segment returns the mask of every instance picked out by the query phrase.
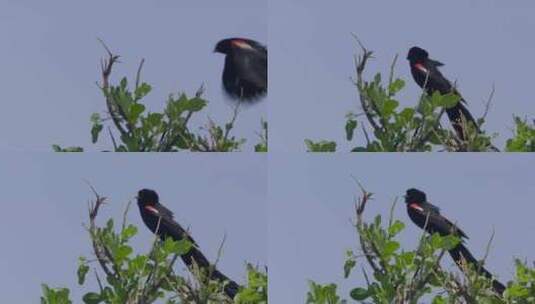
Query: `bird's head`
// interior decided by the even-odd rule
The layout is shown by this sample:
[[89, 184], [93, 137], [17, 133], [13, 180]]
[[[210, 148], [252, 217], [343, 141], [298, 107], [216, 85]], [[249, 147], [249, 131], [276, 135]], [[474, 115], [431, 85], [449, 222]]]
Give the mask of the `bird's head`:
[[158, 195], [154, 190], [148, 189], [143, 189], [138, 192], [137, 201], [139, 206], [142, 207], [149, 206], [153, 206], [159, 203], [159, 199]]
[[427, 202], [426, 195], [424, 192], [414, 188], [411, 188], [406, 191], [405, 200], [406, 204], [418, 203], [416, 204]]
[[254, 50], [259, 44], [255, 41], [249, 39], [243, 38], [230, 38], [219, 41], [214, 48], [214, 52], [222, 53], [223, 54], [227, 54], [231, 53], [232, 50], [237, 48]]
[[424, 61], [424, 60], [428, 59], [429, 55], [427, 51], [421, 48], [414, 46], [409, 51], [407, 57], [407, 61], [408, 59], [411, 63], [420, 62]]

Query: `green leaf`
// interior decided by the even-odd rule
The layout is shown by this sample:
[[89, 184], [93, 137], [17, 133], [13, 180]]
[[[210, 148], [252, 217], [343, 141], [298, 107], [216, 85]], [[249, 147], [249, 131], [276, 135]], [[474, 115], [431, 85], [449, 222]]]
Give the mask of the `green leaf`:
[[308, 152], [335, 152], [336, 150], [336, 142], [332, 141], [326, 141], [324, 140], [316, 142], [311, 141], [313, 140], [305, 139], [305, 143], [307, 147]]
[[380, 73], [376, 73], [376, 75], [374, 77], [373, 84], [377, 85], [381, 83], [381, 75]]
[[44, 284], [41, 285], [42, 289], [43, 295], [41, 298], [41, 304], [72, 304], [72, 302], [69, 298], [70, 291], [66, 288], [58, 288], [56, 289], [48, 287], [48, 285]]
[[127, 240], [131, 238], [132, 237], [137, 234], [137, 227], [133, 225], [129, 225], [122, 231], [121, 235], [122, 239]]
[[96, 143], [98, 139], [99, 134], [102, 130], [103, 129], [103, 125], [93, 125], [92, 130], [91, 128], [92, 143]]
[[179, 242], [178, 240], [176, 247], [172, 249], [175, 254], [183, 255], [186, 254], [193, 248], [193, 244], [190, 241], [186, 240], [181, 240]]
[[394, 241], [388, 241], [385, 246], [384, 249], [383, 254], [387, 257], [391, 256], [395, 251], [399, 249], [400, 245], [398, 242]]
[[392, 96], [394, 95], [402, 89], [405, 85], [405, 81], [402, 79], [396, 79], [390, 84], [388, 89], [389, 91], [390, 96]]
[[62, 148], [61, 146], [57, 145], [54, 144], [53, 146], [52, 144], [52, 148], [54, 152], [84, 152], [83, 148], [81, 147], [72, 147]]
[[367, 289], [366, 289], [358, 287], [353, 289], [352, 289], [350, 293], [351, 298], [358, 301], [362, 301], [369, 297], [370, 295]]
[[399, 103], [399, 102], [393, 99], [386, 99], [383, 105], [382, 114], [386, 117], [388, 117], [393, 114], [396, 108], [398, 107]]
[[309, 281], [309, 286], [310, 290], [307, 294], [307, 298], [306, 303], [309, 304], [340, 304], [340, 298], [336, 293], [337, 285], [333, 284], [321, 285], [316, 283], [312, 281]]
[[402, 110], [399, 115], [403, 121], [405, 123], [411, 121], [415, 113], [415, 110], [411, 108], [406, 108]]
[[164, 116], [160, 113], [149, 113], [147, 116], [146, 120], [149, 125], [154, 126], [158, 126], [161, 124], [163, 117]]
[[[103, 129], [103, 126], [100, 121], [101, 121], [99, 116], [97, 119], [93, 119], [94, 117], [92, 116], [91, 120], [92, 120], [93, 124], [91, 129], [91, 133], [92, 143], [96, 143], [98, 139], [98, 137], [100, 133]], [[95, 115], [95, 114], [98, 116], [97, 112], [92, 115]]]
[[135, 123], [139, 118], [139, 116], [145, 111], [145, 107], [143, 104], [135, 103], [130, 104], [128, 114], [129, 112], [128, 119], [131, 123]]
[[401, 231], [405, 228], [405, 224], [402, 222], [398, 220], [396, 220], [388, 229], [388, 233], [391, 237], [395, 236]]
[[122, 245], [117, 248], [115, 252], [115, 259], [117, 260], [117, 264], [121, 262], [129, 256], [133, 251], [133, 250], [130, 246], [124, 245]]
[[450, 235], [442, 237], [442, 242], [441, 247], [448, 250], [455, 248], [461, 241], [459, 237], [453, 235]]
[[433, 299], [432, 304], [445, 304], [448, 302], [440, 296], [437, 296]]
[[85, 281], [86, 274], [87, 274], [89, 270], [89, 265], [88, 267], [84, 259], [80, 259], [80, 263], [77, 271], [78, 283], [79, 285], [83, 285]]
[[149, 94], [152, 89], [152, 88], [149, 84], [145, 83], [141, 83], [135, 91], [136, 100], [138, 100], [144, 97], [148, 94]]
[[127, 78], [125, 77], [123, 77], [120, 82], [120, 88], [124, 89], [123, 90], [127, 88], [128, 82]]
[[528, 121], [515, 116], [514, 120], [516, 127], [515, 132], [515, 136], [507, 140], [506, 145], [506, 152], [535, 152], [535, 122], [531, 126]]
[[128, 261], [129, 265], [129, 269], [132, 273], [136, 273], [141, 270], [144, 269], [145, 271], [149, 271], [149, 267], [147, 267], [147, 265], [148, 257], [143, 255], [138, 255], [132, 259]]
[[432, 96], [432, 101], [433, 105], [437, 107], [441, 107], [450, 108], [454, 106], [459, 102], [461, 98], [459, 95], [452, 93], [442, 95], [437, 91], [435, 91]]
[[201, 110], [205, 107], [207, 103], [204, 99], [196, 97], [190, 99], [185, 103], [184, 108], [185, 110], [193, 112], [197, 112]]
[[91, 292], [84, 294], [83, 299], [84, 303], [89, 304], [97, 304], [103, 301], [103, 300], [100, 294], [92, 292]]
[[260, 153], [264, 152], [268, 152], [268, 146], [264, 143], [259, 143], [254, 146], [255, 153], [256, 152], [260, 152]]
[[435, 249], [442, 248], [444, 242], [441, 236], [437, 233], [433, 233], [431, 236], [431, 242], [430, 240], [431, 246]]
[[379, 214], [375, 216], [374, 221], [374, 226], [378, 228], [379, 227], [381, 226], [381, 214], [380, 216]]
[[356, 265], [356, 260], [352, 258], [345, 260], [344, 269], [344, 278], [346, 278], [350, 275], [351, 271]]
[[352, 140], [354, 135], [354, 131], [357, 126], [357, 121], [353, 119], [349, 118], [351, 119], [348, 119], [345, 126], [346, 136], [347, 141], [351, 141]]
[[126, 151], [135, 152], [140, 152], [139, 145], [135, 138], [133, 138], [125, 134], [126, 135], [121, 135], [121, 139], [124, 144], [125, 144], [127, 148]]
[[106, 230], [111, 232], [113, 229], [114, 225], [114, 221], [111, 217], [106, 223], [106, 227], [105, 228]]

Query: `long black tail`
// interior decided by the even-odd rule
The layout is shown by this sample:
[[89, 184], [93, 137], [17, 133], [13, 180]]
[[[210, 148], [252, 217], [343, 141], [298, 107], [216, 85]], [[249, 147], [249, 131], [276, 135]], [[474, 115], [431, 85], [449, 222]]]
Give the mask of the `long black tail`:
[[464, 260], [468, 264], [474, 265], [477, 270], [486, 277], [492, 279], [493, 288], [497, 294], [503, 295], [506, 288], [502, 283], [497, 280], [493, 278], [492, 274], [481, 265], [480, 263], [472, 254], [463, 244], [459, 244], [459, 245], [449, 251], [452, 258], [462, 271], [463, 270], [461, 266]]
[[[461, 140], [465, 140], [466, 131], [464, 127], [471, 124], [475, 127], [478, 133], [482, 133], [479, 127], [474, 118], [463, 103], [465, 101], [463, 99], [457, 103], [457, 105], [453, 107], [445, 110], [449, 119], [457, 135]], [[489, 142], [489, 148], [495, 152], [499, 152], [499, 150]]]
[[463, 100], [461, 100], [453, 107], [446, 110], [449, 120], [457, 134], [460, 139], [464, 140], [466, 132], [463, 127], [467, 124], [473, 124], [476, 128], [478, 133], [482, 133], [481, 132], [475, 120], [463, 103]]
[[172, 222], [172, 227], [164, 227], [158, 234], [163, 241], [167, 237], [172, 237], [176, 242], [185, 238], [190, 241], [193, 245], [189, 252], [181, 256], [182, 261], [187, 265], [188, 269], [192, 270], [195, 262], [199, 268], [207, 273], [211, 273], [211, 279], [226, 283], [224, 289], [225, 294], [232, 299], [235, 297], [239, 290], [240, 285], [219, 271], [214, 267], [200, 250], [196, 242], [191, 237], [187, 231], [182, 228], [182, 226], [175, 222]]
[[181, 256], [181, 258], [186, 265], [187, 265], [189, 269], [192, 269], [194, 262], [197, 264], [200, 269], [207, 272], [212, 270], [211, 279], [216, 280], [222, 282], [227, 282], [224, 288], [225, 294], [232, 299], [235, 297], [239, 290], [240, 285], [216, 269], [215, 268], [211, 268], [212, 266], [208, 260], [204, 255], [198, 248], [194, 246], [188, 253]]

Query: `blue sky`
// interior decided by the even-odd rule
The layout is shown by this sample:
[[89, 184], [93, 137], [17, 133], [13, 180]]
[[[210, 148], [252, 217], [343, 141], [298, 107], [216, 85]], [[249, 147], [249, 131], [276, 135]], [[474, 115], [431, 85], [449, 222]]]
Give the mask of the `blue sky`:
[[[354, 203], [360, 192], [352, 177], [358, 179], [369, 192], [375, 193], [375, 199], [367, 206], [365, 216], [368, 220], [381, 213], [386, 218], [394, 200], [401, 197], [409, 187], [416, 187], [426, 192], [428, 200], [440, 207], [442, 214], [458, 224], [470, 238], [466, 243], [476, 257], [483, 258], [486, 246], [494, 230], [495, 234], [487, 264], [487, 268], [505, 283], [514, 277], [514, 258], [532, 261], [535, 248], [526, 233], [535, 229], [532, 217], [535, 212], [533, 182], [535, 174], [532, 168], [535, 156], [518, 154], [505, 155], [477, 154], [448, 155], [430, 154], [396, 154], [378, 153], [357, 157], [347, 154], [340, 154], [335, 157], [327, 155], [312, 155], [307, 157], [291, 152], [283, 157], [271, 157], [269, 166], [280, 170], [271, 170], [269, 176], [269, 232], [270, 300], [274, 303], [304, 303], [309, 279], [321, 283], [338, 283], [341, 296], [347, 299], [351, 288], [365, 285], [359, 265], [347, 281], [343, 279], [343, 263], [347, 249], [358, 250], [357, 235], [351, 223], [354, 218]], [[408, 224], [400, 236], [401, 248], [415, 249], [421, 230], [412, 223], [406, 214], [405, 205], [401, 199], [395, 207], [395, 217]], [[449, 269], [456, 269], [448, 255], [442, 264]]]
[[[178, 222], [189, 229], [203, 251], [212, 262], [216, 259], [219, 246], [226, 235], [222, 258], [218, 264], [221, 271], [242, 284], [246, 279], [245, 262], [263, 266], [267, 264], [267, 171], [265, 155], [211, 154], [185, 154], [180, 157], [170, 154], [130, 155], [88, 153], [72, 155], [45, 153], [3, 153], [0, 165], [3, 169], [0, 174], [3, 186], [4, 211], [0, 216], [0, 238], [5, 245], [0, 263], [0, 284], [2, 288], [1, 302], [12, 303], [36, 303], [41, 293], [41, 283], [71, 288], [74, 302], [79, 304], [81, 295], [91, 289], [78, 286], [76, 282], [77, 258], [82, 255], [92, 258], [88, 235], [83, 225], [87, 221], [87, 203], [94, 198], [85, 181], [89, 181], [101, 195], [108, 198], [108, 203], [101, 211], [101, 223], [111, 217], [119, 221], [128, 202], [133, 203], [127, 220], [140, 228], [132, 243], [136, 253], [147, 253], [154, 238], [141, 220], [135, 199], [138, 190], [145, 187], [154, 189], [159, 193], [161, 202], [174, 212]], [[176, 269], [185, 273], [183, 263], [178, 261]], [[94, 275], [89, 275], [89, 286], [95, 287]]]
[[[409, 48], [415, 45], [428, 49], [431, 57], [445, 63], [442, 73], [452, 81], [457, 81], [458, 88], [468, 102], [470, 111], [478, 118], [484, 113], [485, 103], [494, 84], [496, 91], [485, 129], [491, 133], [497, 132], [501, 135], [495, 142], [498, 147], [504, 147], [504, 140], [512, 135], [513, 114], [535, 118], [535, 108], [532, 101], [532, 71], [535, 67], [532, 56], [535, 51], [535, 43], [531, 37], [535, 22], [531, 15], [535, 6], [534, 1], [458, 0], [443, 2], [416, 0], [401, 1], [371, 0], [330, 2], [313, 0], [271, 0], [269, 20], [271, 110], [271, 149], [278, 151], [304, 151], [306, 147], [303, 142], [304, 138], [336, 140], [341, 151], [349, 151], [350, 147], [345, 140], [345, 114], [349, 111], [360, 112], [360, 101], [350, 78], [355, 76], [353, 56], [360, 51], [351, 33], [357, 34], [367, 48], [373, 50], [376, 58], [368, 64], [366, 76], [370, 78], [380, 71], [385, 79], [395, 54], [399, 55], [395, 74], [406, 80], [406, 87], [398, 97], [402, 107], [416, 105], [421, 90], [413, 81], [405, 58]], [[360, 132], [357, 137], [362, 141], [364, 137]]]
[[[50, 145], [56, 143], [63, 146], [78, 145], [95, 150], [110, 146], [108, 137], [103, 133], [105, 139], [101, 145], [91, 146], [89, 116], [94, 112], [104, 113], [105, 105], [102, 95], [95, 82], [100, 80], [99, 60], [107, 55], [97, 39], [102, 38], [111, 49], [122, 57], [114, 72], [114, 81], [126, 76], [133, 80], [141, 57], [146, 59], [142, 78], [153, 86], [153, 92], [145, 98], [149, 109], [156, 112], [162, 109], [170, 93], [184, 92], [193, 95], [203, 82], [206, 87], [205, 98], [210, 102], [206, 110], [191, 122], [195, 128], [205, 124], [209, 116], [222, 125], [232, 117], [233, 105], [223, 93], [220, 80], [224, 61], [224, 55], [213, 53], [214, 46], [220, 39], [241, 36], [267, 43], [267, 1], [230, 0], [220, 4], [213, 1], [165, 1], [151, 2], [138, 0], [75, 2], [64, 0], [50, 2], [5, 0], [0, 3], [0, 80], [4, 107], [0, 116], [0, 149], [4, 151], [50, 151]], [[267, 109], [265, 100], [252, 107], [243, 107], [235, 126], [235, 135], [249, 139], [245, 150], [250, 150], [258, 141], [261, 117], [267, 118]]]

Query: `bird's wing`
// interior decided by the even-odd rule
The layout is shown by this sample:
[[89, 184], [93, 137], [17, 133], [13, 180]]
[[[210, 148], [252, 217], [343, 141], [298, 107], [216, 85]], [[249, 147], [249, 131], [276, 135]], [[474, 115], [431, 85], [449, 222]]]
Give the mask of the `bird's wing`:
[[167, 217], [172, 219], [173, 217], [173, 212], [161, 204], [159, 202], [156, 206], [157, 210], [160, 212], [161, 216]]
[[146, 206], [145, 209], [150, 212], [155, 216], [159, 217], [158, 235], [166, 235], [172, 237], [176, 241], [187, 239], [196, 246], [197, 245], [193, 238], [189, 234], [184, 228], [174, 220], [172, 211], [160, 204], [159, 204], [154, 207], [150, 206]]
[[429, 222], [428, 226], [434, 227], [433, 228], [434, 232], [438, 232], [441, 235], [449, 235], [453, 233], [458, 235], [459, 236], [463, 237], [467, 237], [466, 234], [450, 221], [446, 218], [439, 214], [435, 214], [431, 213], [429, 217]]
[[438, 214], [440, 214], [440, 208], [437, 206], [436, 206], [429, 202], [426, 202], [422, 204], [427, 209], [431, 210], [431, 212]]
[[449, 80], [445, 78], [438, 68], [438, 67], [432, 64], [430, 64], [426, 66], [429, 71], [428, 82], [427, 87], [432, 88], [434, 92], [435, 91], [439, 91], [442, 94], [447, 94], [452, 92], [453, 87]]
[[187, 231], [179, 224], [172, 218], [164, 217], [163, 216], [160, 223], [161, 229], [162, 231], [166, 231], [176, 241], [186, 239], [192, 243], [193, 245], [197, 247], [197, 243], [195, 241]]
[[443, 236], [448, 235], [455, 233], [462, 237], [468, 238], [464, 232], [446, 218], [439, 213], [432, 209], [425, 209], [415, 204], [408, 206], [414, 210], [412, 211], [418, 212], [423, 218], [423, 224], [428, 217], [426, 229], [430, 234], [436, 232]]
[[430, 60], [431, 64], [428, 65], [428, 69], [430, 74], [428, 81], [428, 87], [432, 87], [436, 90], [443, 94], [453, 93], [457, 95], [461, 98], [460, 102], [467, 104], [466, 100], [462, 96], [452, 83], [445, 77], [443, 75], [438, 68], [439, 67], [445, 65], [437, 61]]
[[446, 224], [451, 228], [449, 228], [451, 233], [453, 230], [458, 236], [463, 237], [468, 239], [468, 237], [464, 232], [463, 230], [462, 230], [456, 225], [447, 219], [448, 218], [442, 217], [445, 220]]
[[436, 67], [444, 66], [445, 65], [441, 62], [431, 59], [427, 59], [429, 63], [435, 66]]
[[248, 82], [248, 83], [259, 88], [267, 88], [267, 50], [265, 53], [261, 50], [253, 49], [237, 49], [236, 53], [233, 57], [234, 65], [236, 69], [236, 75], [243, 75], [242, 81]]

